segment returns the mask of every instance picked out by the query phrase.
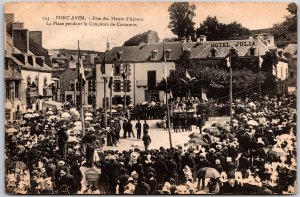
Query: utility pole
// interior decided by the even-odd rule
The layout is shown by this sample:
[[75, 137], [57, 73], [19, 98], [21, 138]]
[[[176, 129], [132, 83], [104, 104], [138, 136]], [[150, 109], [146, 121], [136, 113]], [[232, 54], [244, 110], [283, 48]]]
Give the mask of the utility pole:
[[168, 128], [169, 138], [170, 148], [172, 148], [172, 141], [171, 130], [170, 115], [169, 109], [168, 98], [168, 92], [167, 77], [167, 70], [166, 59], [164, 45], [164, 39], [163, 42], [163, 55], [164, 65], [165, 77], [166, 85], [165, 83], [166, 100], [167, 114]]

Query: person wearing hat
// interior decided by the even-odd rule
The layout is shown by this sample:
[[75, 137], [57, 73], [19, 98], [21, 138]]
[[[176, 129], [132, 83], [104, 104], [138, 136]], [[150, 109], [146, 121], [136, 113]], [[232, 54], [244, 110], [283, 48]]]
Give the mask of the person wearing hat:
[[139, 195], [148, 195], [150, 192], [150, 187], [146, 182], [146, 181], [145, 177], [140, 177], [137, 182], [137, 184], [134, 191], [134, 194]]
[[147, 180], [147, 184], [148, 184], [150, 188], [150, 193], [149, 191], [150, 196], [152, 193], [152, 195], [156, 193], [157, 191], [157, 180], [154, 176], [154, 173], [153, 172], [149, 172], [147, 175], [148, 179]]
[[141, 139], [141, 126], [142, 128], [139, 118], [138, 121], [135, 126], [135, 127], [137, 131], [137, 139]]
[[200, 132], [201, 133], [202, 133], [202, 129], [203, 125], [202, 122], [202, 118], [200, 114], [199, 114], [196, 119], [196, 131], [198, 127]]
[[128, 137], [131, 138], [131, 133], [132, 135], [135, 139], [135, 136], [133, 130], [133, 126], [130, 119], [129, 119], [126, 126], [127, 126]]
[[142, 139], [144, 143], [145, 151], [147, 151], [149, 146], [151, 142], [151, 138], [148, 134], [148, 130], [146, 131], [144, 131], [144, 137], [143, 135]]
[[127, 169], [122, 167], [120, 170], [120, 176], [118, 177], [119, 189], [119, 194], [124, 194], [125, 188], [125, 187], [128, 183], [129, 175], [127, 174], [128, 170]]
[[115, 156], [113, 155], [114, 156], [110, 156], [110, 162], [108, 164], [108, 170], [109, 168], [108, 175], [108, 182], [109, 186], [110, 194], [116, 194], [116, 187], [118, 183], [118, 180], [120, 172], [121, 166], [120, 162], [117, 161]]
[[127, 131], [128, 128], [127, 125], [127, 121], [125, 118], [122, 126], [123, 126], [123, 138], [127, 138], [128, 129]]
[[62, 125], [62, 127], [58, 130], [57, 135], [58, 135], [58, 139], [59, 155], [63, 158], [65, 158], [65, 149], [66, 143], [68, 139], [67, 129], [66, 125]]

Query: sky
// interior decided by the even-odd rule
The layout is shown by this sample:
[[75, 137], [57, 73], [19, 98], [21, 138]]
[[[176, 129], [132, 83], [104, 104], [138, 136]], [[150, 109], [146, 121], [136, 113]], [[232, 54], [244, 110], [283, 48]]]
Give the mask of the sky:
[[[160, 38], [175, 37], [168, 27], [169, 19], [168, 7], [172, 4], [169, 2], [106, 2], [51, 2], [47, 3], [38, 2], [26, 3], [21, 2], [17, 3], [7, 3], [4, 8], [4, 13], [14, 13], [16, 21], [24, 22], [24, 26], [31, 31], [43, 31], [43, 47], [49, 49], [65, 48], [72, 49], [77, 49], [77, 40], [80, 40], [80, 48], [92, 50], [103, 51], [106, 49], [106, 42], [109, 41], [110, 47], [119, 46], [134, 35], [150, 30], [156, 31]], [[199, 27], [199, 25], [208, 15], [212, 16], [216, 16], [220, 23], [230, 23], [235, 21], [250, 29], [259, 29], [272, 27], [274, 23], [281, 23], [289, 13], [286, 9], [289, 2], [270, 2], [266, 3], [260, 2], [218, 2], [193, 2], [196, 6], [194, 21], [196, 23], [195, 27]], [[137, 18], [143, 21], [134, 22], [137, 26], [130, 27], [118, 26], [89, 26], [89, 23], [107, 23], [107, 21], [92, 20], [94, 17], [101, 18], [105, 17], [109, 18], [108, 24], [112, 22], [118, 24], [116, 20], [112, 21], [111, 17], [128, 19], [131, 17]], [[46, 25], [46, 20], [42, 20], [49, 17], [49, 22], [75, 22], [70, 20], [57, 20], [63, 16], [84, 16], [88, 26], [71, 26], [67, 27], [58, 25]], [[129, 23], [125, 21], [118, 21], [122, 23]], [[83, 21], [78, 20], [74, 21], [79, 23]]]

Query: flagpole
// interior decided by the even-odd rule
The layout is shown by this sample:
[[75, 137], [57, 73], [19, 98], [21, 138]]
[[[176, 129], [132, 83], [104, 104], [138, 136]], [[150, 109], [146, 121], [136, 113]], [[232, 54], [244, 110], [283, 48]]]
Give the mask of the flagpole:
[[167, 80], [167, 76], [166, 61], [165, 53], [164, 44], [164, 39], [163, 42], [163, 55], [165, 75], [166, 87], [165, 85], [166, 99], [167, 114], [168, 128], [169, 138], [170, 148], [172, 148], [172, 140], [171, 131], [170, 116], [169, 108], [168, 99], [168, 95]]
[[111, 129], [112, 115], [112, 85], [110, 88], [110, 127]]
[[[85, 133], [85, 126], [83, 110], [82, 89], [82, 74], [79, 73], [81, 72], [78, 72], [79, 76], [79, 81], [80, 99], [79, 97], [80, 101], [80, 111], [82, 126], [82, 134], [84, 137]], [[80, 66], [83, 66], [79, 64], [81, 64], [80, 58], [81, 59], [80, 55], [81, 56], [79, 45], [79, 39], [78, 41], [78, 48], [79, 52], [78, 59], [78, 71], [80, 70]]]
[[230, 67], [230, 91], [229, 89], [230, 93], [230, 119], [232, 122], [233, 117], [232, 108], [233, 97], [232, 92], [232, 69], [231, 54], [231, 50], [229, 53]]
[[[124, 68], [123, 72], [125, 76], [125, 79], [126, 83], [122, 83], [124, 84], [123, 85], [124, 91], [124, 110], [123, 114], [124, 112], [123, 116], [125, 119], [126, 109], [126, 99], [127, 93], [126, 95], [127, 89], [127, 87], [126, 88], [125, 85], [126, 84], [126, 87], [127, 85], [127, 68], [127, 64], [124, 64], [124, 67], [123, 70]], [[126, 70], [126, 74], [125, 72]]]
[[258, 78], [259, 82], [259, 98], [260, 100], [262, 95], [261, 88], [261, 68], [260, 64], [261, 66], [260, 58], [260, 54], [258, 50], [258, 62], [259, 66], [258, 64], [259, 68], [259, 80]]
[[107, 82], [105, 74], [103, 75], [104, 83], [104, 111], [105, 121], [104, 126], [105, 124], [105, 130], [107, 127], [107, 109], [106, 94], [106, 84]]

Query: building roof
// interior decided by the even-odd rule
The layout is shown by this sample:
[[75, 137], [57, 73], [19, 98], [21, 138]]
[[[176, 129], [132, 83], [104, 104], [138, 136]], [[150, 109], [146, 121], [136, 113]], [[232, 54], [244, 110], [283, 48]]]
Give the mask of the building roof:
[[229, 48], [233, 47], [237, 50], [240, 57], [243, 57], [250, 56], [250, 48], [255, 48], [257, 49], [254, 55], [258, 57], [258, 53], [261, 55], [268, 51], [268, 47], [259, 40], [249, 39], [245, 40], [235, 40], [215, 41], [208, 41], [202, 44], [204, 45], [195, 50], [199, 51], [197, 55], [190, 57], [193, 58], [209, 58], [211, 53], [211, 50], [214, 49], [216, 50], [216, 57], [223, 58], [225, 58], [228, 54]]
[[52, 77], [57, 78], [59, 78], [61, 75], [65, 70], [66, 69], [68, 68], [66, 68], [64, 69], [59, 70], [61, 69], [55, 70], [53, 70], [52, 75]]
[[45, 58], [45, 63], [47, 66], [51, 66], [51, 62], [50, 58], [48, 54], [48, 50], [47, 50], [40, 45], [41, 44], [36, 43], [33, 39], [29, 38], [29, 47], [30, 53], [31, 51], [34, 55], [39, 56], [44, 56]]
[[13, 69], [7, 70], [5, 68], [4, 75], [5, 80], [21, 80], [23, 79], [21, 75], [17, 70]]
[[[249, 39], [244, 40], [236, 40], [214, 41], [207, 41], [203, 43], [193, 42], [178, 42], [152, 43], [139, 46], [127, 46], [115, 47], [109, 51], [105, 52], [105, 63], [130, 62], [148, 62], [163, 61], [163, 50], [170, 51], [170, 55], [167, 61], [172, 61], [174, 62], [179, 60], [181, 55], [184, 50], [189, 50], [191, 55], [190, 56], [191, 59], [197, 59], [210, 58], [211, 50], [214, 49], [217, 51], [216, 56], [218, 58], [225, 58], [228, 53], [229, 49], [233, 46], [238, 50], [239, 56], [250, 56], [250, 48], [257, 48], [255, 56], [261, 55], [268, 51], [268, 46], [267, 46], [259, 40]], [[151, 53], [153, 52], [158, 53], [153, 60], [151, 57]], [[96, 62], [100, 63], [104, 60], [98, 58]]]

